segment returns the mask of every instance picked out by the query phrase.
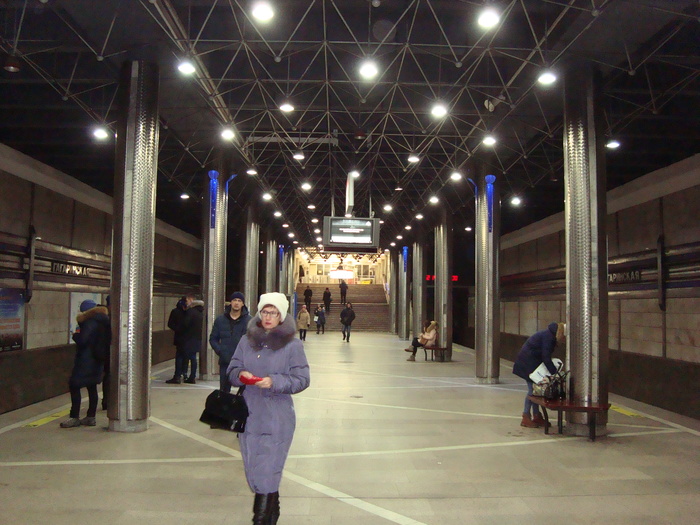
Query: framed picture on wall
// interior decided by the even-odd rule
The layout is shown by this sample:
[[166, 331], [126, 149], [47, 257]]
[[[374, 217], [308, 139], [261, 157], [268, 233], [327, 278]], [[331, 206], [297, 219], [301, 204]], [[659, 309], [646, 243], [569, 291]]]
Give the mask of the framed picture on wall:
[[24, 314], [25, 310], [24, 291], [19, 289], [4, 288], [0, 288], [0, 351], [22, 350], [25, 346], [24, 335]]

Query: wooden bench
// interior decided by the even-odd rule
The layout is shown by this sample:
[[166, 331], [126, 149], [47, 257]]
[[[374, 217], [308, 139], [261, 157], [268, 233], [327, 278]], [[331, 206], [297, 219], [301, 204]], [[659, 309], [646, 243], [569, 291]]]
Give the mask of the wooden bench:
[[446, 347], [437, 347], [435, 346], [431, 347], [427, 347], [423, 347], [425, 354], [425, 361], [427, 361], [427, 352], [430, 351], [431, 355], [431, 361], [444, 362], [444, 355], [447, 349]]
[[589, 403], [583, 404], [578, 404], [565, 400], [548, 400], [540, 396], [529, 395], [528, 398], [532, 403], [542, 407], [545, 421], [545, 434], [549, 434], [549, 426], [550, 426], [547, 409], [556, 410], [558, 414], [558, 433], [563, 434], [563, 412], [584, 412], [590, 414], [589, 423], [589, 437], [591, 441], [595, 441], [596, 414], [605, 412], [610, 408], [610, 404]]

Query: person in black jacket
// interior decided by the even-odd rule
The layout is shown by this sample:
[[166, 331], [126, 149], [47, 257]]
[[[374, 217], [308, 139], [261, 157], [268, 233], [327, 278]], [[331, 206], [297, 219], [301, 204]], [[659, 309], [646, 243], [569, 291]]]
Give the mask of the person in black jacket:
[[225, 309], [225, 313], [217, 317], [213, 325], [209, 340], [210, 344], [219, 358], [220, 376], [220, 391], [231, 392], [231, 384], [226, 372], [232, 357], [241, 338], [246, 332], [248, 323], [251, 317], [245, 303], [244, 294], [237, 291], [232, 294], [229, 305]]
[[331, 293], [328, 287], [327, 286], [325, 290], [323, 293], [323, 302], [325, 307], [325, 311], [330, 314], [330, 307], [332, 299], [331, 294]]
[[354, 311], [352, 307], [352, 303], [348, 302], [345, 309], [341, 312], [340, 316], [340, 320], [342, 325], [343, 340], [349, 342], [352, 322], [355, 320], [356, 316]]
[[[69, 387], [71, 398], [70, 418], [60, 424], [60, 428], [69, 428], [81, 426], [96, 426], [95, 416], [99, 399], [97, 389], [97, 385], [102, 381], [105, 361], [109, 358], [109, 352], [111, 341], [111, 329], [107, 307], [99, 306], [92, 300], [84, 300], [80, 306], [80, 312], [77, 317], [79, 327], [72, 337], [76, 344], [76, 352], [73, 369], [69, 381]], [[79, 419], [81, 400], [80, 388], [87, 388], [89, 399], [89, 404], [86, 418]]]
[[184, 324], [187, 305], [187, 299], [183, 296], [177, 303], [175, 308], [170, 313], [167, 327], [174, 332], [173, 343], [176, 348], [175, 365], [175, 372], [173, 378], [165, 382], [173, 384], [178, 384], [182, 382], [182, 378], [186, 376], [187, 368], [187, 363], [184, 351], [182, 337], [185, 326]]
[[525, 397], [524, 410], [521, 423], [522, 427], [534, 428], [544, 425], [545, 421], [540, 414], [538, 405], [532, 403], [528, 397], [533, 391], [533, 381], [528, 377], [543, 362], [551, 374], [557, 373], [556, 367], [552, 362], [552, 354], [557, 344], [564, 341], [566, 333], [566, 325], [562, 323], [551, 322], [546, 329], [537, 332], [528, 338], [519, 352], [514, 363], [513, 373], [526, 381], [528, 392]]
[[347, 300], [347, 294], [348, 286], [345, 280], [341, 280], [340, 285], [339, 283], [340, 295], [340, 302], [341, 304], [345, 304]]
[[307, 284], [307, 288], [304, 292], [304, 301], [308, 312], [310, 310], [313, 293], [312, 289]]
[[200, 350], [202, 342], [202, 328], [204, 316], [203, 301], [195, 299], [195, 296], [190, 294], [186, 297], [187, 309], [185, 313], [184, 328], [182, 335], [182, 341], [185, 359], [190, 361], [190, 376], [184, 380], [185, 383], [196, 384], [197, 364], [197, 355]]

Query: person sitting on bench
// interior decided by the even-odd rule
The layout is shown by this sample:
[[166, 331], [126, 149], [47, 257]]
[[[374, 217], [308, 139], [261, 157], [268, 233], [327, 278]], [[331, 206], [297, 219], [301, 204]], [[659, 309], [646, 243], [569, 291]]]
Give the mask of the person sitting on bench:
[[423, 331], [418, 337], [414, 337], [412, 343], [412, 348], [406, 348], [405, 351], [413, 353], [406, 361], [415, 361], [416, 352], [419, 347], [430, 347], [435, 345], [437, 338], [437, 321], [425, 321]]
[[[566, 325], [562, 323], [551, 322], [546, 329], [537, 332], [528, 338], [517, 355], [512, 372], [526, 381], [528, 390], [525, 397], [524, 410], [520, 426], [531, 428], [536, 428], [546, 424], [540, 413], [538, 405], [531, 402], [528, 397], [533, 391], [533, 381], [528, 377], [543, 362], [551, 374], [557, 373], [557, 369], [551, 358], [557, 344], [564, 342]], [[532, 409], [532, 417], [530, 413]]]

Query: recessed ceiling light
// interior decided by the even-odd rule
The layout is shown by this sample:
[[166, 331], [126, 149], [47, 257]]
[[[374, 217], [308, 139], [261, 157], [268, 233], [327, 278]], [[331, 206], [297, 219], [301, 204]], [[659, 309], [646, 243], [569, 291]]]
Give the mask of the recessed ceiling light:
[[436, 196], [434, 195], [429, 198], [429, 202], [432, 204], [436, 204], [439, 202], [439, 198]]
[[477, 21], [479, 26], [485, 29], [489, 29], [495, 27], [499, 23], [500, 19], [500, 15], [495, 9], [491, 8], [485, 8], [479, 16]]
[[410, 230], [413, 228], [409, 225], [406, 225], [405, 228], [406, 230]]
[[437, 102], [439, 103], [435, 103], [431, 109], [431, 115], [437, 118], [442, 118], [446, 116], [448, 112], [447, 107], [442, 103]]
[[307, 191], [311, 189], [311, 184], [307, 182], [303, 182], [305, 183], [302, 183], [301, 188], [302, 190]]
[[190, 198], [190, 196], [186, 193], [183, 192], [180, 196], [180, 197], [182, 200], [186, 200]]
[[450, 178], [451, 180], [456, 181], [460, 180], [462, 179], [462, 175], [459, 171], [455, 171], [451, 173]]
[[511, 198], [511, 201], [510, 201], [513, 206], [519, 206], [522, 202], [522, 201], [519, 196], [515, 196]]
[[251, 167], [247, 169], [246, 173], [249, 175], [253, 176], [258, 174], [257, 170], [255, 168]]
[[396, 245], [396, 243], [394, 242], [392, 242], [391, 241], [390, 246], [395, 247]]
[[300, 243], [296, 240], [294, 240], [293, 243], [294, 244], [296, 245]]
[[303, 160], [305, 157], [303, 151], [297, 151], [293, 153], [293, 158], [296, 160]]
[[370, 59], [365, 59], [361, 64], [359, 70], [361, 76], [366, 79], [371, 79], [377, 76], [379, 71], [376, 62]]
[[538, 82], [543, 85], [550, 85], [557, 81], [557, 76], [553, 72], [549, 70], [545, 70], [540, 74], [538, 78]]
[[391, 211], [393, 209], [391, 205], [390, 204], [386, 204], [383, 206], [383, 210], [386, 211]]
[[404, 189], [400, 186], [397, 186], [395, 189], [395, 191], [401, 191]]
[[108, 138], [109, 134], [105, 128], [100, 126], [101, 127], [96, 127], [93, 131], [93, 136], [99, 140], [104, 140]]
[[491, 146], [495, 145], [497, 141], [496, 140], [493, 136], [489, 135], [487, 135], [482, 141], [483, 144], [487, 146]]
[[261, 22], [269, 22], [274, 16], [274, 11], [269, 3], [260, 1], [255, 4], [254, 3], [251, 14], [257, 20]]
[[403, 238], [403, 236], [401, 235], [397, 235], [396, 238], [398, 240], [402, 240]]
[[606, 143], [606, 148], [611, 149], [615, 149], [619, 148], [621, 144], [619, 141], [612, 139]]
[[224, 128], [221, 132], [221, 136], [224, 140], [228, 140], [228, 141], [232, 140], [236, 136], [235, 135], [234, 131], [230, 128]]
[[472, 231], [472, 227], [471, 226], [467, 226], [466, 228], [465, 226], [465, 231], [469, 232]]
[[308, 206], [307, 204], [307, 209], [312, 210], [313, 210], [317, 207], [313, 204], [309, 204]]
[[292, 232], [289, 232], [288, 235], [289, 238], [294, 238], [295, 236], [296, 235]]
[[282, 226], [284, 228], [288, 228], [289, 226], [289, 224], [287, 223], [283, 223]]
[[418, 214], [414, 217], [419, 220], [421, 220], [425, 217], [423, 215], [419, 213], [420, 214]]
[[408, 162], [412, 163], [416, 163], [420, 161], [420, 157], [416, 154], [415, 153], [411, 153], [408, 157]]
[[313, 222], [314, 224], [319, 222], [320, 221], [316, 218], [312, 218], [311, 220], [312, 224]]
[[274, 214], [275, 217], [281, 217], [282, 215], [283, 214], [279, 211], [275, 211]]
[[322, 237], [318, 236], [320, 237], [316, 237], [316, 241], [320, 242], [322, 241]]
[[353, 170], [349, 172], [349, 175], [353, 178], [359, 178], [360, 176], [360, 175], [359, 171], [355, 170]]
[[384, 220], [380, 220], [379, 222], [380, 224], [384, 224]]
[[186, 75], [190, 75], [196, 73], [196, 69], [193, 63], [188, 59], [184, 59], [177, 65], [178, 69], [182, 74]]
[[269, 193], [265, 193], [262, 195], [262, 199], [266, 201], [268, 201], [272, 199], [272, 195]]
[[315, 230], [314, 228], [314, 233], [318, 234], [319, 232], [320, 234], [321, 230], [317, 228]]

